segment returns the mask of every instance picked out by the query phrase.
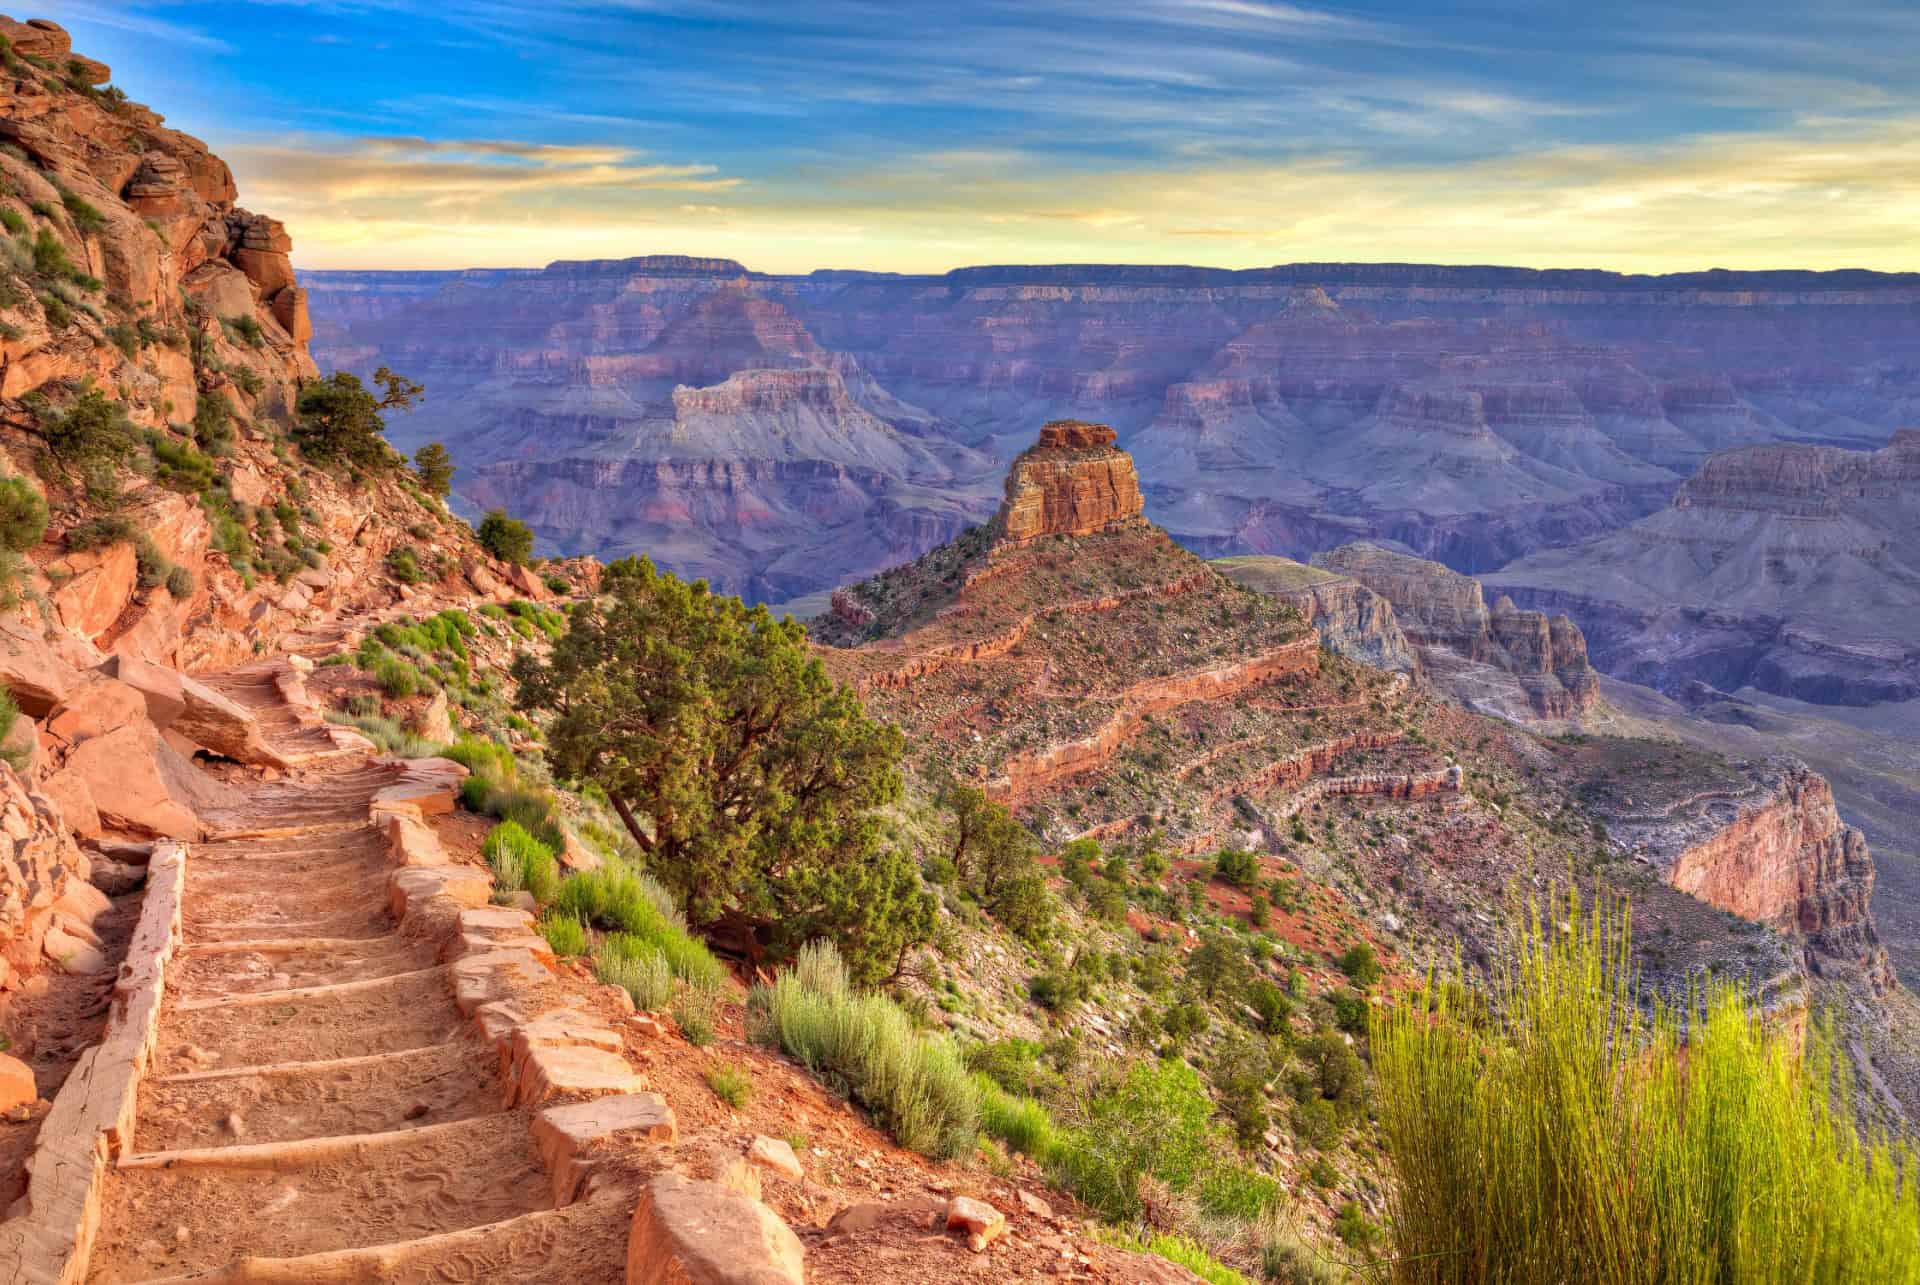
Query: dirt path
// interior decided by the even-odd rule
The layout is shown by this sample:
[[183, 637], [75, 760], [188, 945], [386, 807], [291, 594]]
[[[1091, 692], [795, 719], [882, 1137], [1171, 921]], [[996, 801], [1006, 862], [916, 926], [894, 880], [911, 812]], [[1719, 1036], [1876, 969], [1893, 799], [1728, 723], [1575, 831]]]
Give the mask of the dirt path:
[[[169, 976], [153, 1063], [140, 1091], [135, 1148], [108, 1177], [90, 1279], [99, 1283], [164, 1280], [202, 1271], [196, 1280], [380, 1280], [591, 1282], [619, 1279], [625, 1210], [590, 1201], [554, 1211], [549, 1180], [530, 1141], [526, 1110], [502, 1110], [497, 1056], [463, 1022], [434, 945], [399, 932], [388, 905], [386, 845], [367, 819], [368, 799], [392, 778], [362, 756], [335, 754], [248, 789], [237, 813], [220, 819], [227, 837], [193, 847], [188, 855], [183, 943]], [[262, 666], [215, 679], [228, 694], [257, 710], [278, 748], [318, 752], [321, 743], [280, 702], [271, 670]], [[398, 1246], [388, 1257], [271, 1262], [372, 1246]]]

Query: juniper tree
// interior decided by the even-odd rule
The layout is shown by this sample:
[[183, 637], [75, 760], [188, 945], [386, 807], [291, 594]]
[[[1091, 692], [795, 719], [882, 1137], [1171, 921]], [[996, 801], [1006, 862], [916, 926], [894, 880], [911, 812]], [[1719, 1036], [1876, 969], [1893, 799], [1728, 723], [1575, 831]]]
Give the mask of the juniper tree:
[[445, 499], [450, 493], [455, 468], [449, 453], [441, 442], [431, 442], [419, 449], [414, 456], [414, 463], [424, 489], [434, 496]]
[[601, 598], [574, 607], [569, 627], [545, 660], [524, 654], [513, 666], [522, 710], [550, 712], [546, 752], [557, 774], [600, 787], [654, 874], [680, 897], [691, 925], [709, 934], [747, 932], [782, 954], [817, 936], [833, 939], [858, 977], [870, 981], [902, 968], [908, 953], [932, 934], [933, 905], [908, 857], [886, 843], [877, 809], [900, 797], [903, 739], [897, 730], [869, 719], [853, 689], [833, 682], [805, 647], [803, 626], [657, 570], [643, 557], [615, 562], [604, 573]]

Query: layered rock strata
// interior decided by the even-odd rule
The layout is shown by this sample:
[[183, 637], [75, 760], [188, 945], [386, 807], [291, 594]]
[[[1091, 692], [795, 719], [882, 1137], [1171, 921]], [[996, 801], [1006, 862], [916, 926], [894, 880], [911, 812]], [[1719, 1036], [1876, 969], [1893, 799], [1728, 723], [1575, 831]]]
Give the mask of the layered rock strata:
[[1315, 557], [1314, 566], [1364, 585], [1390, 604], [1399, 627], [1419, 650], [1428, 674], [1471, 708], [1523, 720], [1575, 720], [1593, 714], [1599, 706], [1598, 679], [1589, 662], [1584, 638], [1569, 618], [1518, 609], [1505, 595], [1488, 608], [1480, 582], [1440, 565], [1359, 542]]
[[1016, 546], [1047, 536], [1083, 536], [1140, 523], [1144, 505], [1131, 457], [1115, 445], [1117, 435], [1107, 426], [1063, 419], [1043, 426], [1037, 444], [1016, 458], [1009, 473], [996, 527], [1001, 539]]

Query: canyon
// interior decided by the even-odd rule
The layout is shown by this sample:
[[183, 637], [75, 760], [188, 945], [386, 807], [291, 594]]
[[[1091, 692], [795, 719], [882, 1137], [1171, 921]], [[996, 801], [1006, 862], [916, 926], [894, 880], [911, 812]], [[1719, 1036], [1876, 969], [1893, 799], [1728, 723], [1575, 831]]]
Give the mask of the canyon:
[[1202, 554], [1264, 553], [1299, 558], [1358, 539], [1382, 542], [1467, 572], [1486, 572], [1531, 552], [1606, 534], [1660, 509], [1712, 453], [1776, 441], [1874, 449], [1920, 415], [1920, 277], [1862, 272], [1691, 273], [1652, 279], [1599, 272], [1307, 263], [1248, 271], [1101, 264], [967, 268], [929, 277], [831, 270], [784, 277], [721, 260], [658, 256], [517, 270], [305, 273], [322, 364], [364, 371], [384, 361], [433, 389], [426, 405], [394, 427], [405, 446], [442, 438], [471, 466], [455, 485], [473, 504], [518, 506], [553, 551], [613, 554], [645, 547], [727, 589], [774, 602], [809, 596], [921, 553], [989, 514], [1003, 463], [1052, 417], [1107, 422], [1143, 468], [1148, 516]]

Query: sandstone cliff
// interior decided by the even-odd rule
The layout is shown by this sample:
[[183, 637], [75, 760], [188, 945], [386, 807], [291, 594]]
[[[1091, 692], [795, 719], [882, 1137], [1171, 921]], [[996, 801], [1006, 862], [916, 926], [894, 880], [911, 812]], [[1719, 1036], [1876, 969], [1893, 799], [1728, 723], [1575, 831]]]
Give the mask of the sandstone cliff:
[[1597, 803], [1613, 848], [1648, 864], [1671, 886], [1740, 917], [1771, 926], [1801, 943], [1807, 967], [1817, 976], [1863, 981], [1878, 992], [1895, 985], [1885, 950], [1880, 945], [1871, 907], [1876, 872], [1863, 834], [1840, 819], [1829, 783], [1797, 760], [1778, 758], [1734, 765], [1731, 780], [1665, 784], [1643, 777], [1627, 786], [1633, 793]]
[[1109, 426], [1064, 420], [1043, 425], [1037, 444], [1015, 459], [1007, 477], [1004, 500], [995, 522], [999, 537], [1015, 546], [1048, 536], [1079, 536], [1124, 529], [1141, 521], [1143, 503], [1132, 459], [1115, 445], [1116, 435]]
[[1488, 608], [1479, 582], [1436, 564], [1366, 544], [1352, 544], [1315, 557], [1314, 566], [1363, 584], [1390, 604], [1399, 627], [1418, 649], [1428, 676], [1470, 708], [1521, 720], [1578, 721], [1599, 709], [1598, 679], [1588, 662], [1584, 637], [1569, 619], [1520, 610], [1504, 595]]

